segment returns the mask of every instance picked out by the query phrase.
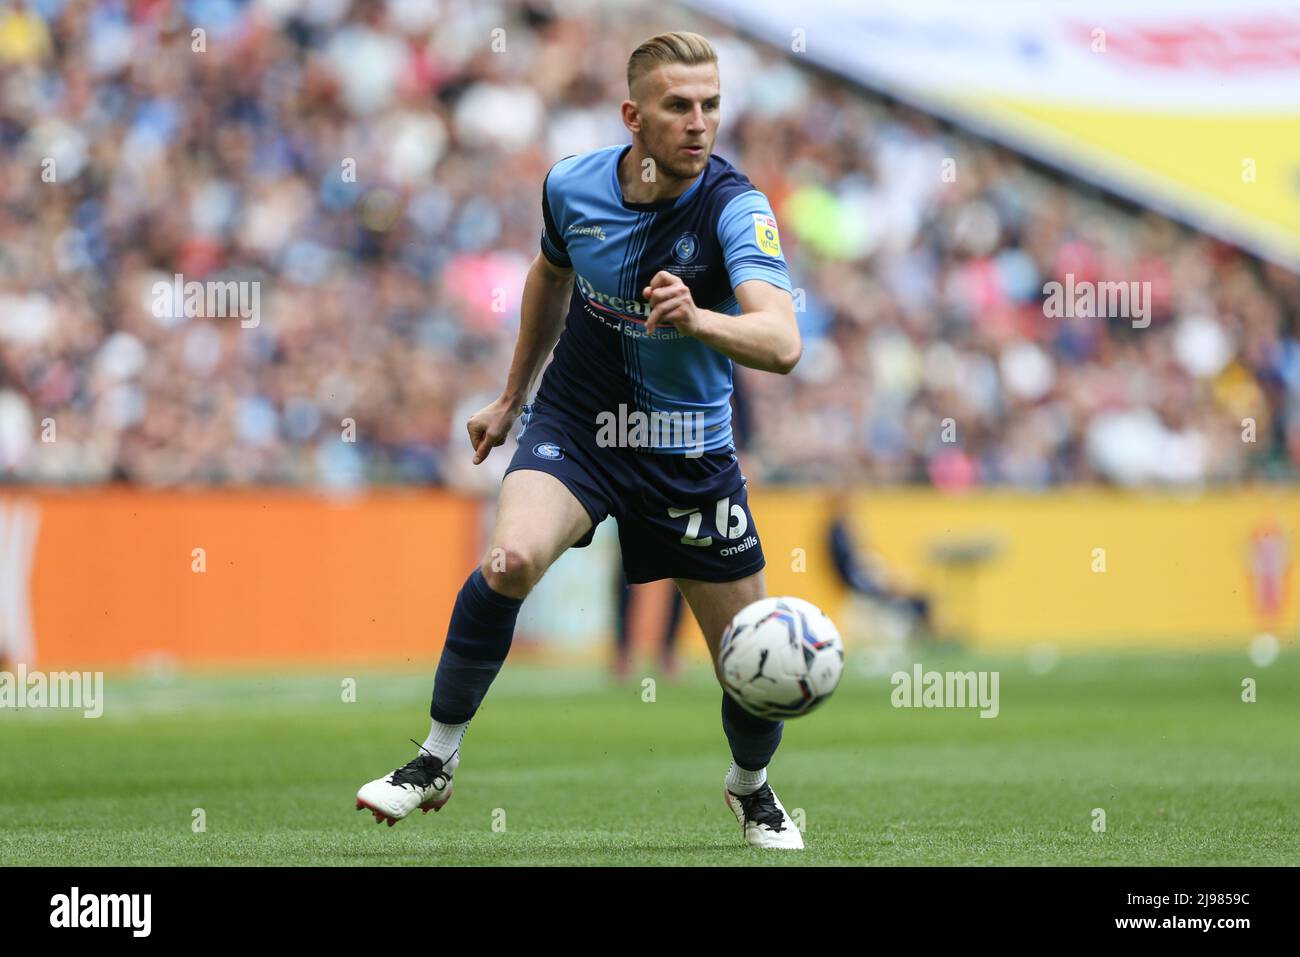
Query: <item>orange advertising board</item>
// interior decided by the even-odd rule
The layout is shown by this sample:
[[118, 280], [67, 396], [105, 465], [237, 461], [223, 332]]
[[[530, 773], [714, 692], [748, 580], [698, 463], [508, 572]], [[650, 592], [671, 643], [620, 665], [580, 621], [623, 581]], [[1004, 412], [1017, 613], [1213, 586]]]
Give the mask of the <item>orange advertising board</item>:
[[4, 586], [0, 603], [0, 646], [11, 660], [28, 660], [46, 668], [137, 665], [155, 658], [186, 664], [435, 660], [456, 593], [477, 558], [479, 509], [463, 498], [435, 491], [391, 492], [348, 501], [289, 491], [56, 491], [9, 492], [0, 499]]

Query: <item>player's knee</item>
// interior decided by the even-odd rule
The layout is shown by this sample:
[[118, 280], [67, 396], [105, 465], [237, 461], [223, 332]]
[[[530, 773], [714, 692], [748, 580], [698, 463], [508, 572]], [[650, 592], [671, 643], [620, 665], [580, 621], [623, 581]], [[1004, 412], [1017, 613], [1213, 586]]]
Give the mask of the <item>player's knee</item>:
[[493, 547], [485, 557], [480, 570], [489, 586], [500, 594], [518, 598], [525, 597], [540, 579], [545, 571], [545, 564], [533, 553], [528, 550], [504, 547]]

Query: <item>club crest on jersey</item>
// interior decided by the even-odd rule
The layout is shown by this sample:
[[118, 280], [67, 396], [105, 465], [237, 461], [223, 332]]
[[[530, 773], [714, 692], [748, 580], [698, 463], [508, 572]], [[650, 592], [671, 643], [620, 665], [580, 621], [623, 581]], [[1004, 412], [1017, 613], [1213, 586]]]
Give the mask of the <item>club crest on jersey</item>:
[[774, 218], [765, 214], [753, 213], [753, 218], [757, 243], [760, 249], [765, 253], [771, 256], [776, 257], [781, 255], [779, 235], [776, 222]]
[[536, 445], [533, 449], [533, 454], [541, 458], [552, 460], [560, 460], [564, 458], [563, 449], [554, 443], [544, 442]]
[[672, 249], [673, 256], [679, 263], [684, 264], [690, 263], [697, 255], [699, 248], [697, 237], [692, 233], [685, 233], [677, 240]]

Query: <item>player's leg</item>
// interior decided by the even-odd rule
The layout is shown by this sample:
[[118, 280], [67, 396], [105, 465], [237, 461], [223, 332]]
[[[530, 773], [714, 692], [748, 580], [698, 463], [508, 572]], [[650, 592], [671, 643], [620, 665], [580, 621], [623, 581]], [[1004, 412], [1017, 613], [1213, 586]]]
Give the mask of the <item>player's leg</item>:
[[632, 590], [627, 580], [626, 574], [621, 565], [617, 582], [615, 644], [615, 652], [613, 666], [613, 672], [616, 678], [621, 681], [626, 679], [630, 673], [631, 665], [631, 646], [630, 642]]
[[760, 570], [743, 578], [729, 582], [698, 581], [681, 578], [675, 579], [675, 584], [684, 597], [702, 631], [717, 673], [717, 662], [722, 633], [735, 615], [746, 606], [767, 597], [764, 572]]
[[676, 651], [676, 638], [684, 606], [684, 598], [679, 588], [672, 587], [667, 618], [665, 624], [660, 647], [661, 666], [669, 679], [677, 678], [680, 668]]
[[386, 820], [391, 825], [417, 808], [439, 810], [450, 797], [452, 776], [459, 761], [460, 744], [468, 725], [508, 654], [521, 602], [549, 567], [567, 548], [592, 534], [593, 516], [558, 477], [539, 470], [522, 469], [508, 473], [503, 483], [490, 545], [479, 567], [472, 572], [457, 595], [436, 674], [430, 710], [432, 727], [417, 757], [403, 767], [362, 787], [357, 796], [357, 809], [370, 808], [379, 822]]
[[430, 712], [434, 724], [423, 748], [441, 757], [454, 770], [461, 737], [505, 659], [511, 645], [517, 614], [523, 600], [554, 561], [593, 529], [592, 517], [569, 489], [556, 476], [535, 470], [511, 471], [503, 481], [491, 542], [479, 567], [468, 578], [457, 597], [436, 674]]
[[[747, 841], [757, 847], [799, 849], [804, 847], [800, 833], [767, 782], [767, 768], [781, 741], [784, 723], [757, 717], [744, 710], [723, 690], [721, 711], [722, 724], [733, 758], [725, 783], [724, 793], [727, 803], [744, 830]], [[745, 607], [767, 596], [764, 577], [761, 570], [742, 579], [730, 582], [709, 582], [680, 579], [676, 582], [704, 634], [720, 685], [723, 681], [717, 664], [722, 634], [734, 616]]]
[[[728, 789], [739, 796], [758, 791], [766, 782], [766, 769], [779, 745], [784, 722], [759, 718], [744, 710], [724, 690], [721, 709], [723, 727], [733, 758], [727, 781]], [[676, 582], [690, 607], [705, 637], [718, 681], [723, 684], [718, 664], [721, 637], [728, 624], [740, 610], [766, 596], [764, 573], [760, 571], [738, 581], [721, 583], [681, 580]]]
[[[749, 506], [747, 484], [734, 453], [720, 451], [693, 458], [651, 455], [613, 464], [621, 469], [618, 480], [621, 487], [614, 501], [624, 566], [630, 583], [672, 578], [692, 610], [707, 640], [716, 675], [721, 634], [738, 611], [766, 596], [762, 547]], [[724, 794], [749, 844], [760, 847], [802, 848], [802, 838], [767, 782], [766, 769], [780, 741], [783, 724], [749, 715], [723, 690], [722, 723], [733, 758]]]

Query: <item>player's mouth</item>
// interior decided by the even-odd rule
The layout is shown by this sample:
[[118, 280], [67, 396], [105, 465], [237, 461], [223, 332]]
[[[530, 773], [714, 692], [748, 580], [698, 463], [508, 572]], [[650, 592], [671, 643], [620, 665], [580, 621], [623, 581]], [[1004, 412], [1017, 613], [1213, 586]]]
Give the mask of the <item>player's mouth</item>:
[[700, 156], [705, 154], [705, 147], [701, 145], [689, 145], [682, 147], [682, 150], [693, 156]]

